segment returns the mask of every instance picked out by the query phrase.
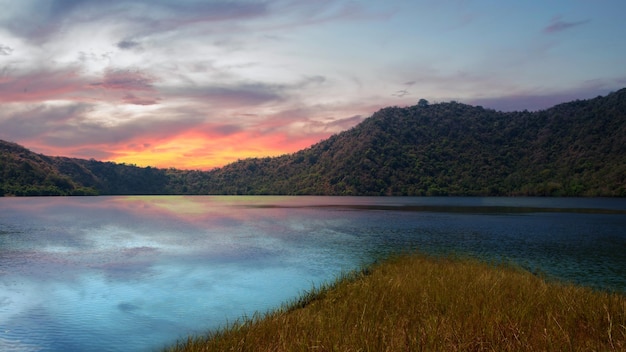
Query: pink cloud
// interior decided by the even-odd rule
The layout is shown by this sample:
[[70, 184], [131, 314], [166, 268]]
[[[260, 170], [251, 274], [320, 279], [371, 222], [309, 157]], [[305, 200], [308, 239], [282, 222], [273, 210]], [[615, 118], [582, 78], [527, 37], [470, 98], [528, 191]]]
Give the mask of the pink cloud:
[[77, 99], [78, 94], [71, 94], [82, 91], [85, 86], [85, 81], [77, 74], [75, 69], [69, 68], [68, 69], [56, 71], [48, 70], [42, 70], [20, 75], [6, 75], [0, 78], [0, 102], [25, 102], [42, 101], [54, 99]]
[[143, 106], [159, 104], [160, 99], [156, 98], [151, 98], [139, 97], [129, 93], [130, 94], [126, 94], [122, 99], [122, 102], [126, 104], [137, 105], [145, 105]]
[[[0, 77], [0, 102], [8, 103], [27, 102], [44, 102], [52, 100], [62, 100], [76, 102], [91, 102], [104, 99], [125, 104], [142, 105], [153, 105], [159, 103], [160, 98], [154, 96], [156, 91], [153, 85], [156, 79], [149, 74], [137, 71], [121, 70], [108, 70], [104, 73], [102, 81], [90, 84], [87, 77], [81, 77], [79, 68], [69, 67], [64, 69], [44, 69], [27, 73], [19, 73], [9, 72]], [[113, 92], [119, 92], [112, 95], [93, 94], [93, 89], [101, 89]], [[141, 96], [130, 92], [142, 92]]]

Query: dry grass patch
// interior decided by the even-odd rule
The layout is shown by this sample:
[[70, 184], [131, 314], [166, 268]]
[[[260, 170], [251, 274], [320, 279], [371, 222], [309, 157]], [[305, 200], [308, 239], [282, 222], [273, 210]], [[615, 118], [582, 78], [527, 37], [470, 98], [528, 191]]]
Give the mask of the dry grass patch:
[[470, 259], [433, 258], [420, 255], [412, 255], [390, 259], [358, 273], [352, 273], [332, 284], [312, 291], [278, 311], [244, 320], [224, 329], [180, 342], [168, 351], [531, 351], [626, 351], [626, 297], [621, 294], [594, 291], [588, 288], [547, 282], [525, 271], [507, 266], [496, 266]]

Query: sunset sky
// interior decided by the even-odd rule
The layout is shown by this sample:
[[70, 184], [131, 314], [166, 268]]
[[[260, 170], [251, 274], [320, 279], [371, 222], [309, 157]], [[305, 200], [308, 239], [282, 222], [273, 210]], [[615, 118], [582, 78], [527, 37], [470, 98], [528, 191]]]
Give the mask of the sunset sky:
[[382, 107], [414, 105], [422, 97], [433, 103], [453, 100], [506, 111], [543, 109], [568, 100], [593, 98], [626, 87], [626, 2], [622, 0], [449, 0], [264, 0], [148, 0], [122, 1], [68, 0], [0, 0], [0, 139], [16, 142], [38, 153], [183, 169], [209, 169], [248, 157], [275, 156], [300, 150], [359, 123]]

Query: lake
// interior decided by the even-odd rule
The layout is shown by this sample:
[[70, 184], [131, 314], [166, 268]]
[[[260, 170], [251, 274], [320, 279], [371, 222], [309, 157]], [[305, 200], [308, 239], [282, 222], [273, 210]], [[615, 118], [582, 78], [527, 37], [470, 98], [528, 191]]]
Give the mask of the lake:
[[416, 250], [434, 255], [469, 255], [489, 260], [511, 262], [547, 277], [611, 291], [626, 292], [626, 199], [526, 198], [328, 197], [218, 196], [119, 196], [111, 197], [0, 198], [0, 351], [156, 351], [190, 334], [198, 334], [234, 321], [239, 317], [274, 309], [312, 287], [391, 253]]

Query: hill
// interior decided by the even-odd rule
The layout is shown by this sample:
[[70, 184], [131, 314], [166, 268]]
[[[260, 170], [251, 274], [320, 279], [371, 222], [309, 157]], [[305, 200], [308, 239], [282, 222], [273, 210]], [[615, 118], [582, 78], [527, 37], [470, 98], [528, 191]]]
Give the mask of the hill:
[[533, 196], [626, 196], [626, 88], [606, 96], [561, 104], [549, 109], [536, 112], [502, 112], [454, 102], [431, 104], [422, 99], [416, 106], [384, 108], [354, 127], [298, 152], [273, 158], [254, 158], [242, 160], [208, 172], [147, 168], [98, 161], [44, 156], [9, 142], [0, 142], [0, 194], [26, 195], [43, 194], [303, 194], [330, 195], [461, 195], [502, 196], [524, 195]]
[[166, 171], [150, 167], [144, 168], [116, 163], [60, 157], [53, 157], [35, 153], [17, 144], [0, 140], [0, 196], [6, 195], [23, 196], [72, 195], [123, 194], [165, 194], [169, 181]]
[[415, 106], [402, 108], [392, 107], [383, 109], [353, 128], [296, 153], [275, 158], [246, 159], [208, 173], [207, 194], [292, 194], [351, 195], [458, 195], [619, 196], [626, 196], [626, 88], [604, 97], [561, 104], [545, 111], [504, 113], [454, 102], [431, 105], [423, 100]]
[[[88, 195], [97, 194], [97, 191], [93, 188], [83, 186], [80, 182], [75, 181], [71, 176], [60, 171], [51, 158], [43, 155], [34, 153], [27, 149], [14, 143], [0, 141], [0, 195]], [[76, 164], [75, 167], [80, 169], [80, 165]], [[87, 170], [82, 171], [88, 174]]]

